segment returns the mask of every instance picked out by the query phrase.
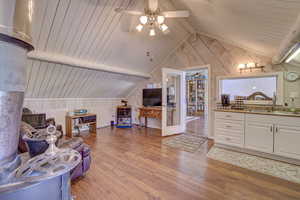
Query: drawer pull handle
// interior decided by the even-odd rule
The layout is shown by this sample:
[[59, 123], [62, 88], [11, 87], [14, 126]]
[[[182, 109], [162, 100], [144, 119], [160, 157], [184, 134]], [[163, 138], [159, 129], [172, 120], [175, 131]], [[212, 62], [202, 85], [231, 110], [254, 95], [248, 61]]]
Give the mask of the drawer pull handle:
[[226, 117], [231, 117], [231, 115], [226, 115]]
[[232, 128], [232, 126], [227, 125], [226, 128]]
[[232, 139], [228, 138], [224, 138], [228, 141], [230, 141]]

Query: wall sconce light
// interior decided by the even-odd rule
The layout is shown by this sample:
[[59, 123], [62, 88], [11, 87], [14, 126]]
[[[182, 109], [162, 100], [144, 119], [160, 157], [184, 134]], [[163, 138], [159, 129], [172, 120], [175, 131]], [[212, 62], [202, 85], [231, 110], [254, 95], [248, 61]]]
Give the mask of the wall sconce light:
[[264, 73], [264, 70], [265, 66], [259, 65], [257, 63], [251, 62], [250, 63], [244, 64], [240, 64], [238, 65], [238, 69], [240, 72], [241, 74], [244, 71], [248, 71], [252, 72], [254, 70], [260, 69], [262, 73], [263, 71]]

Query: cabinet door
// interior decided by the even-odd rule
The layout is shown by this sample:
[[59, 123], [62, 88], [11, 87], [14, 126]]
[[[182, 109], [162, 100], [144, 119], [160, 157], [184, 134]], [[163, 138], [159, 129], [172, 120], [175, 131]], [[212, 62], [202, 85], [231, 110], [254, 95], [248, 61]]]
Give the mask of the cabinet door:
[[300, 127], [290, 126], [277, 125], [275, 128], [275, 139], [274, 152], [278, 155], [284, 156], [297, 159], [300, 159], [300, 144], [299, 146], [300, 140]]
[[260, 151], [268, 153], [273, 153], [273, 144], [274, 128], [273, 124], [269, 123], [251, 122], [246, 122], [245, 135], [245, 148], [251, 149], [253, 150]]

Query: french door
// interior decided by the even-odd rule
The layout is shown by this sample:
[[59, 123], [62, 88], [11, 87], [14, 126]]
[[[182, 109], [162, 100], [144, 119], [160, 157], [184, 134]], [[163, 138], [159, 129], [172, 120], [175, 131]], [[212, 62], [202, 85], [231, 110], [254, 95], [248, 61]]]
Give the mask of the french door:
[[185, 72], [183, 71], [172, 69], [167, 68], [163, 68], [162, 71], [162, 136], [166, 136], [185, 132], [186, 124], [185, 120], [186, 116], [186, 103], [185, 80]]

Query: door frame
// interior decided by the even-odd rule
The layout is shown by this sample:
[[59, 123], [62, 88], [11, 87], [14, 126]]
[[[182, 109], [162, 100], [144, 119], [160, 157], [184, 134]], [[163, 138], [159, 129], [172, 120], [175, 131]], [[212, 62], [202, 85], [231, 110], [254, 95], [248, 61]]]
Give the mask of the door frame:
[[[208, 113], [207, 132], [207, 137], [210, 139], [214, 139], [212, 130], [213, 130], [213, 124], [212, 118], [213, 114], [212, 103], [212, 90], [211, 85], [212, 87], [212, 83], [211, 79], [212, 79], [211, 67], [208, 63], [208, 65], [199, 66], [195, 66], [189, 67], [182, 69], [183, 70], [186, 72], [200, 70], [206, 69], [208, 72], [207, 89], [208, 87], [207, 93], [208, 91], [208, 103], [207, 101]], [[186, 118], [187, 114], [185, 117]]]
[[[185, 85], [186, 84], [185, 79], [185, 70], [170, 68], [162, 68], [162, 90], [163, 88], [162, 95], [162, 136], [169, 136], [171, 135], [183, 133], [185, 131], [186, 127], [185, 119], [186, 119], [186, 102], [185, 94], [186, 90]], [[180, 96], [180, 111], [181, 109], [180, 116], [180, 124], [175, 126], [167, 126], [167, 100], [165, 95], [167, 94], [167, 86], [167, 82], [165, 82], [166, 76], [165, 78], [165, 73], [173, 73], [181, 76], [180, 85], [180, 93], [184, 94]]]

